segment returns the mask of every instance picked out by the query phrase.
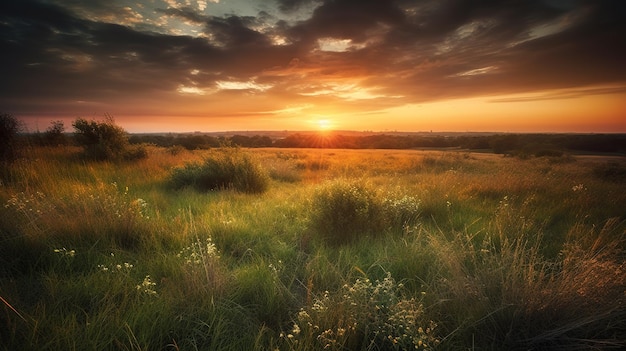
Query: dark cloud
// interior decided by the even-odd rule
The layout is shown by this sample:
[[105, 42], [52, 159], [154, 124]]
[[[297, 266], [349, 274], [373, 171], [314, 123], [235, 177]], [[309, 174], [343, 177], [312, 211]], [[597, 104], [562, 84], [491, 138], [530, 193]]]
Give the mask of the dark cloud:
[[[147, 99], [177, 98], [180, 86], [202, 89], [214, 89], [219, 81], [257, 82], [271, 86], [263, 94], [279, 97], [289, 96], [296, 101], [330, 101], [341, 103], [342, 95], [322, 94], [341, 84], [358, 84], [376, 97], [368, 101], [373, 107], [477, 95], [626, 83], [626, 2], [611, 0], [423, 0], [419, 1], [399, 0], [277, 0], [278, 13], [259, 12], [257, 16], [210, 15], [190, 7], [152, 9], [131, 21], [125, 19], [132, 9], [109, 1], [63, 1], [5, 0], [0, 3], [0, 102], [5, 109], [50, 105], [50, 101], [98, 101], [109, 104], [131, 97]], [[176, 20], [199, 27], [199, 33], [170, 34], [175, 30], [150, 30], [164, 24], [146, 21], [151, 16], [158, 19]], [[279, 13], [296, 13], [301, 7], [314, 7], [310, 17], [296, 22]], [[339, 46], [334, 52], [321, 50], [318, 44], [320, 39], [336, 39]], [[344, 104], [358, 104], [346, 97]]]
[[265, 47], [269, 46], [269, 41], [266, 36], [259, 32], [249, 28], [250, 24], [255, 24], [257, 18], [251, 17], [230, 16], [226, 18], [212, 17], [207, 23], [207, 32], [212, 35], [221, 43], [229, 47], [239, 47], [251, 45]]
[[[389, 80], [374, 78], [372, 84], [382, 84], [395, 93], [413, 92], [415, 99], [440, 99], [478, 94], [508, 93], [599, 84], [625, 83], [626, 71], [618, 67], [626, 58], [625, 46], [619, 43], [626, 43], [625, 10], [611, 1], [589, 2], [573, 8], [550, 6], [550, 2], [514, 2], [500, 1], [468, 2], [464, 5], [452, 6], [452, 1], [425, 12], [435, 17], [427, 20], [417, 13], [401, 25], [392, 28], [380, 46], [380, 50], [399, 60], [396, 64], [385, 67], [384, 71]], [[477, 69], [476, 74], [462, 74]]]
[[327, 37], [345, 39], [350, 39], [356, 42], [362, 42], [366, 40], [368, 35], [368, 31], [380, 24], [385, 24], [391, 26], [396, 26], [401, 25], [404, 21], [404, 13], [397, 7], [393, 1], [377, 0], [364, 0], [362, 1], [327, 1], [315, 9], [312, 17], [308, 20], [295, 26], [291, 31], [296, 40], [302, 40], [309, 41], [315, 39]]
[[294, 11], [298, 9], [302, 6], [304, 5], [308, 5], [312, 3], [317, 3], [322, 1], [320, 0], [277, 0], [278, 5], [280, 10], [286, 12]]

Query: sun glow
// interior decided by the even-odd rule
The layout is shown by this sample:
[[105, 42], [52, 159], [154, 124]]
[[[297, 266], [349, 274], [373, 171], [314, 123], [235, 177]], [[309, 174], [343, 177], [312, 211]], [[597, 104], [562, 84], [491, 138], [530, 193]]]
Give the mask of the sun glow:
[[330, 130], [332, 127], [332, 122], [328, 119], [320, 119], [316, 122], [319, 130], [324, 130], [322, 131]]

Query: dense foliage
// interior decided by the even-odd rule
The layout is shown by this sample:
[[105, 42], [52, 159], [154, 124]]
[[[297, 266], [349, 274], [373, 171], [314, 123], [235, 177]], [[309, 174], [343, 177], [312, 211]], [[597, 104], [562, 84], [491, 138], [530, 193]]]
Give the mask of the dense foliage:
[[216, 136], [201, 133], [189, 134], [167, 134], [163, 135], [137, 134], [131, 136], [131, 143], [149, 143], [160, 146], [169, 146], [180, 145], [189, 150], [217, 147], [225, 142], [242, 147], [318, 148], [373, 149], [457, 148], [492, 151], [496, 153], [516, 155], [522, 157], [560, 156], [565, 153], [597, 152], [626, 154], [626, 134], [543, 134], [453, 133], [399, 133], [389, 134], [328, 132], [321, 134], [312, 132], [270, 136], [266, 135], [245, 136], [247, 135]]
[[99, 160], [108, 160], [135, 159], [147, 157], [145, 150], [140, 147], [135, 147], [131, 148], [126, 131], [121, 127], [117, 125], [112, 117], [108, 116], [104, 121], [87, 120], [82, 118], [75, 119], [72, 125], [75, 130], [75, 139], [78, 144], [84, 148], [84, 155], [88, 158]]

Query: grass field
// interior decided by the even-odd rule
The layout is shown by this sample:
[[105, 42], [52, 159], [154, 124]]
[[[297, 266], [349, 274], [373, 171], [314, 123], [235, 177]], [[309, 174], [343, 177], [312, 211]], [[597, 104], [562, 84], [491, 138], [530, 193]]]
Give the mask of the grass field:
[[[623, 158], [564, 157], [520, 159], [489, 154], [449, 151], [381, 150], [241, 149], [193, 151], [148, 147], [148, 158], [131, 163], [88, 162], [78, 157], [79, 148], [34, 148], [4, 171], [0, 196], [0, 346], [7, 350], [405, 350], [550, 350], [609, 349], [626, 347], [626, 199]], [[186, 181], [206, 167], [222, 167], [224, 160], [240, 174], [238, 160], [254, 169], [236, 181], [222, 180], [214, 186], [199, 187]]]

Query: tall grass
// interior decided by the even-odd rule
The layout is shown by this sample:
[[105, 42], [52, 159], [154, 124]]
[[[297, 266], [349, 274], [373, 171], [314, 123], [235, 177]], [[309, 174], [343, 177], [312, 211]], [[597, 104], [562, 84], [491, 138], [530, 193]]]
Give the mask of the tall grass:
[[[626, 347], [626, 285], [624, 255], [626, 197], [612, 169], [624, 168], [598, 160], [556, 162], [543, 158], [524, 160], [489, 155], [407, 151], [275, 150], [238, 150], [172, 151], [151, 147], [148, 158], [133, 164], [83, 161], [74, 149], [33, 149], [7, 169], [8, 179], [0, 188], [0, 338], [5, 349], [240, 350], [300, 350], [333, 349], [378, 350], [428, 349], [447, 350], [470, 349], [615, 349]], [[194, 162], [201, 169], [209, 158], [221, 166], [237, 163], [233, 175], [265, 173], [263, 193], [227, 185], [170, 188], [174, 177], [192, 174]]]
[[[436, 293], [444, 301], [436, 307], [443, 319], [448, 319], [450, 324], [462, 327], [465, 333], [465, 342], [469, 343], [469, 336], [480, 339], [483, 344], [494, 349], [519, 349], [527, 347], [539, 349], [602, 349], [623, 344], [612, 335], [623, 325], [626, 280], [623, 274], [623, 244], [626, 233], [617, 218], [609, 219], [601, 230], [590, 230], [582, 241], [579, 232], [581, 224], [574, 225], [557, 258], [549, 258], [542, 254], [545, 238], [540, 229], [529, 226], [523, 212], [514, 209], [501, 213], [506, 204], [502, 202], [486, 236], [481, 233], [455, 232], [450, 240], [441, 235], [431, 235], [430, 240], [439, 264], [445, 267], [443, 278], [434, 285]], [[603, 303], [591, 296], [591, 290], [606, 298]], [[453, 329], [450, 333], [463, 333]]]
[[12, 214], [7, 220], [6, 224], [15, 232], [26, 238], [57, 241], [69, 240], [76, 242], [85, 237], [89, 237], [119, 246], [128, 247], [138, 245], [151, 234], [150, 218], [147, 212], [147, 202], [141, 198], [130, 197], [128, 188], [120, 189], [116, 183], [107, 184], [99, 183], [94, 186], [75, 186], [70, 194], [56, 195], [49, 196], [42, 192], [21, 192], [13, 194], [6, 202], [4, 206], [6, 210]]

